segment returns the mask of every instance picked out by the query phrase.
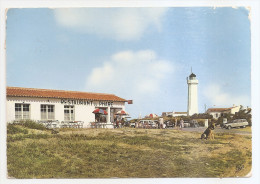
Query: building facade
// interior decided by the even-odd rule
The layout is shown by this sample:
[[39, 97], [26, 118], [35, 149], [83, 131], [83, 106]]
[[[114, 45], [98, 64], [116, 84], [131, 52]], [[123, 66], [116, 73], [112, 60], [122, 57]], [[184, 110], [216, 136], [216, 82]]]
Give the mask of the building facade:
[[206, 112], [207, 114], [212, 115], [214, 119], [218, 119], [218, 118], [223, 116], [225, 114], [229, 114], [233, 115], [238, 112], [239, 112], [239, 111], [241, 107], [242, 106], [237, 106], [233, 105], [233, 107], [225, 108], [209, 108]]
[[190, 116], [194, 114], [198, 113], [198, 90], [197, 92], [198, 80], [196, 79], [196, 75], [194, 73], [190, 73], [192, 74], [188, 77], [187, 76], [188, 92], [188, 103], [187, 114]]
[[67, 121], [84, 121], [83, 128], [88, 128], [91, 126], [91, 122], [95, 122], [97, 118], [96, 114], [92, 113], [95, 109], [99, 108], [107, 111], [108, 114], [104, 117], [107, 129], [113, 127], [114, 118], [117, 112], [121, 110], [125, 110], [125, 102], [128, 101], [124, 99], [112, 94], [94, 93], [80, 92], [74, 91], [54, 90], [46, 89], [22, 88], [18, 87], [7, 87], [7, 101], [6, 105], [7, 117], [7, 122], [17, 121], [27, 119], [38, 121], [47, 121], [56, 120], [60, 122]]
[[172, 117], [183, 116], [187, 116], [187, 112], [162, 112], [162, 117]]

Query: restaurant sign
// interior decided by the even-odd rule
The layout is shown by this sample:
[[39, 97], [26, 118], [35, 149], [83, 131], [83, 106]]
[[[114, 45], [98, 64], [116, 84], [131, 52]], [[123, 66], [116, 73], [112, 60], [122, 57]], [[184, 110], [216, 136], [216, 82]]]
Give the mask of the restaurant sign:
[[61, 99], [61, 104], [70, 105], [85, 105], [94, 106], [92, 105], [97, 106], [113, 106], [113, 102], [111, 101], [95, 101], [83, 100], [67, 99]]

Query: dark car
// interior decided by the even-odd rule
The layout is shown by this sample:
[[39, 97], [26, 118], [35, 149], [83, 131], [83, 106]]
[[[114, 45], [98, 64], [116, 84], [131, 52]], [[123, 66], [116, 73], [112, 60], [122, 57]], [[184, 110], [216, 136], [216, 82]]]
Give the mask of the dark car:
[[165, 121], [164, 124], [166, 124], [166, 128], [174, 128], [175, 124], [174, 122], [169, 121]]
[[124, 124], [124, 127], [130, 127], [131, 122], [130, 121], [126, 121]]

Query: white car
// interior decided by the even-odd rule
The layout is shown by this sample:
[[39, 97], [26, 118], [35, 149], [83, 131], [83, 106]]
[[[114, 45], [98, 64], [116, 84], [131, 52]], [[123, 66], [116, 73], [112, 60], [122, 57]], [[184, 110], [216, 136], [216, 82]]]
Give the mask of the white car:
[[131, 128], [135, 128], [136, 124], [135, 122], [131, 122], [130, 125]]
[[149, 124], [151, 127], [152, 128], [157, 128], [159, 123], [158, 121], [150, 121]]
[[141, 120], [140, 119], [139, 124], [142, 128], [157, 128], [157, 123], [155, 123], [159, 121], [149, 120]]
[[224, 124], [223, 127], [224, 128], [229, 129], [239, 127], [244, 128], [249, 125], [249, 124], [246, 119], [237, 119], [233, 120], [230, 122]]

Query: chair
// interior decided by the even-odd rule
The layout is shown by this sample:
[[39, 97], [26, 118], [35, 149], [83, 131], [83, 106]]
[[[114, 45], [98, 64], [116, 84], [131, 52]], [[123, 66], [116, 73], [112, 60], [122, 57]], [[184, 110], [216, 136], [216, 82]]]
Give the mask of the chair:
[[78, 128], [83, 128], [84, 121], [83, 123], [83, 121], [79, 121], [78, 124]]
[[98, 128], [96, 126], [96, 122], [91, 122], [91, 128]]

